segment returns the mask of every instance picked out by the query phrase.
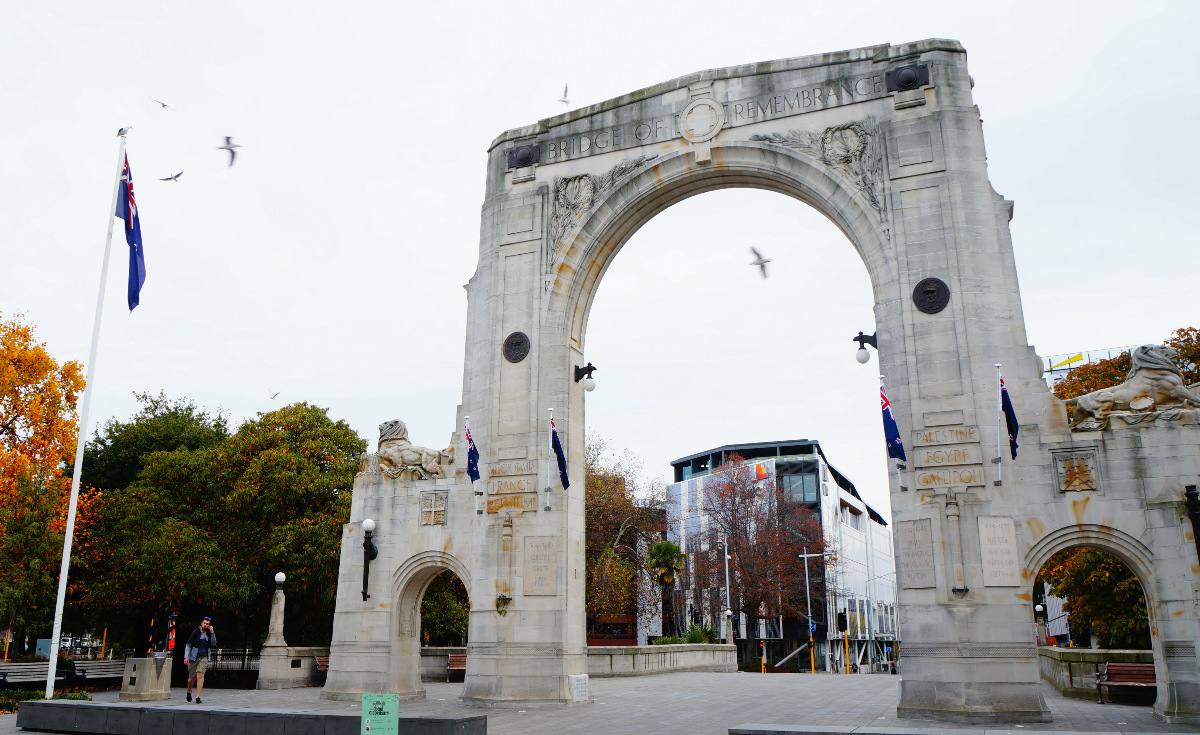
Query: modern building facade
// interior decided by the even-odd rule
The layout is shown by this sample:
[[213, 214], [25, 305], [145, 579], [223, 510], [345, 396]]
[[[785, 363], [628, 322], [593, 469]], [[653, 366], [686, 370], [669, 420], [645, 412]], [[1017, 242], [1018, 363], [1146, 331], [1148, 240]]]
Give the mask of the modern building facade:
[[[825, 588], [828, 592], [825, 604], [811, 610], [817, 629], [813, 634], [818, 668], [841, 670], [852, 664], [865, 669], [885, 667], [898, 641], [895, 569], [892, 534], [886, 519], [862, 499], [852, 482], [830, 464], [816, 440], [726, 445], [672, 461], [675, 482], [669, 486], [669, 535], [690, 559], [698, 552], [707, 552], [714, 539], [704, 507], [705, 492], [714, 470], [740, 455], [764, 487], [776, 485], [790, 499], [800, 502], [819, 516], [822, 533], [837, 555], [837, 561], [826, 569]], [[745, 617], [736, 616], [731, 631], [726, 631], [724, 589], [700, 589], [704, 581], [685, 574], [685, 586], [680, 602], [692, 619], [720, 626], [723, 638], [731, 635], [739, 645], [739, 658], [757, 658], [761, 640], [769, 662], [774, 663], [808, 640], [808, 624], [802, 617], [760, 620], [749, 630]], [[837, 622], [839, 612], [846, 612], [847, 631], [839, 632]], [[797, 557], [786, 563], [803, 564]]]

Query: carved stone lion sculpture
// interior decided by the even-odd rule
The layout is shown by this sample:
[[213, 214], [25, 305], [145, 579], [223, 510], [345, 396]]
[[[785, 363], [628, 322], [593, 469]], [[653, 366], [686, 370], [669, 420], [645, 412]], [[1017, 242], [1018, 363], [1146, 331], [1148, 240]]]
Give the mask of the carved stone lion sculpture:
[[1132, 367], [1123, 383], [1067, 400], [1066, 404], [1075, 408], [1076, 420], [1084, 413], [1100, 420], [1117, 410], [1141, 411], [1152, 408], [1186, 407], [1187, 405], [1200, 406], [1200, 398], [1188, 390], [1181, 371], [1174, 361], [1179, 354], [1168, 345], [1143, 345], [1135, 350], [1131, 356]]
[[453, 446], [443, 450], [436, 450], [414, 445], [408, 440], [408, 431], [404, 421], [392, 420], [380, 424], [380, 433], [378, 449], [378, 461], [380, 469], [390, 474], [409, 471], [419, 479], [427, 479], [444, 477], [443, 465], [454, 464], [454, 450]]

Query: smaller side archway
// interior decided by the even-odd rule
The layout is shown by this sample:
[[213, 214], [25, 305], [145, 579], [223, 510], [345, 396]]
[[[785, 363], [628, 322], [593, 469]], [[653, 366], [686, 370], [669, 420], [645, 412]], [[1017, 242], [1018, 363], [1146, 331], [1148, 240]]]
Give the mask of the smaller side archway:
[[391, 578], [391, 597], [395, 602], [391, 619], [389, 678], [389, 690], [399, 694], [402, 699], [424, 698], [425, 691], [421, 681], [420, 660], [421, 630], [420, 609], [422, 599], [431, 582], [444, 571], [452, 571], [470, 592], [472, 584], [468, 568], [462, 559], [443, 551], [425, 551], [411, 557], [397, 567]]
[[1153, 552], [1148, 547], [1132, 536], [1118, 529], [1100, 525], [1080, 524], [1051, 532], [1038, 541], [1026, 554], [1025, 567], [1030, 578], [1035, 579], [1048, 562], [1058, 553], [1074, 547], [1093, 548], [1110, 554], [1129, 568], [1136, 577], [1146, 601], [1146, 613], [1149, 625], [1151, 646], [1155, 668], [1157, 696], [1156, 710], [1169, 699], [1172, 686], [1157, 622], [1165, 612], [1159, 609], [1162, 603], [1158, 591]]

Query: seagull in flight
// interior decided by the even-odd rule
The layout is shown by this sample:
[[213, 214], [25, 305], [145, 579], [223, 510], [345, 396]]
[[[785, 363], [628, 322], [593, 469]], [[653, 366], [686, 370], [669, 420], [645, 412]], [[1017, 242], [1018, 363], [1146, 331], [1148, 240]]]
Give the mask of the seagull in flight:
[[121, 127], [117, 133], [118, 137], [122, 137], [126, 135], [130, 131], [131, 131], [133, 126], [131, 125], [129, 126]]
[[217, 147], [221, 150], [227, 150], [230, 155], [229, 166], [233, 166], [236, 155], [236, 151], [234, 149], [241, 147], [241, 146], [232, 142], [231, 136], [225, 136], [225, 145]]
[[155, 102], [160, 105], [163, 110], [171, 108], [167, 103], [161, 101], [155, 98], [150, 98]]
[[175, 181], [177, 182], [182, 175], [183, 171], [174, 174], [174, 175], [158, 179], [161, 181]]
[[764, 279], [767, 278], [766, 264], [772, 261], [772, 259], [764, 258], [756, 248], [752, 246], [751, 250], [755, 258], [749, 265], [758, 266], [761, 270], [762, 275]]
[[561, 97], [558, 101], [563, 103], [569, 106], [568, 91], [568, 84], [565, 83], [563, 92]]
[[273, 400], [278, 396], [281, 391], [277, 391], [277, 392], [273, 394], [270, 398]]

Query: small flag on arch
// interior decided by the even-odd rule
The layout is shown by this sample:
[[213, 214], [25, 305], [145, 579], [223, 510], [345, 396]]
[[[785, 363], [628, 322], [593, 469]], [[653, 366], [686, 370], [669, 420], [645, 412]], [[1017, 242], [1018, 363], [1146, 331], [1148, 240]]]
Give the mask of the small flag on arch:
[[1001, 398], [1001, 410], [1004, 416], [1010, 445], [1011, 459], [1017, 459], [1018, 449], [1017, 437], [1019, 434], [1020, 427], [1003, 378], [1001, 377], [999, 381]]
[[551, 445], [556, 457], [561, 483], [564, 490], [569, 488], [569, 481], [564, 453], [561, 443], [558, 436], [553, 418], [550, 419], [551, 433]]
[[479, 453], [473, 440], [469, 427], [469, 422], [464, 421], [464, 430], [466, 439], [468, 444], [467, 459], [467, 471], [472, 484], [480, 479], [480, 475], [478, 465]]
[[144, 283], [146, 275], [139, 215], [137, 209], [128, 158], [126, 154], [121, 177], [121, 183], [118, 189], [118, 199], [114, 216], [125, 220], [125, 237], [130, 249], [127, 300], [130, 312], [140, 303], [140, 291]]
[[906, 456], [898, 426], [893, 416], [890, 403], [887, 397], [883, 384], [881, 383], [880, 390], [882, 414], [888, 457], [906, 461]]

